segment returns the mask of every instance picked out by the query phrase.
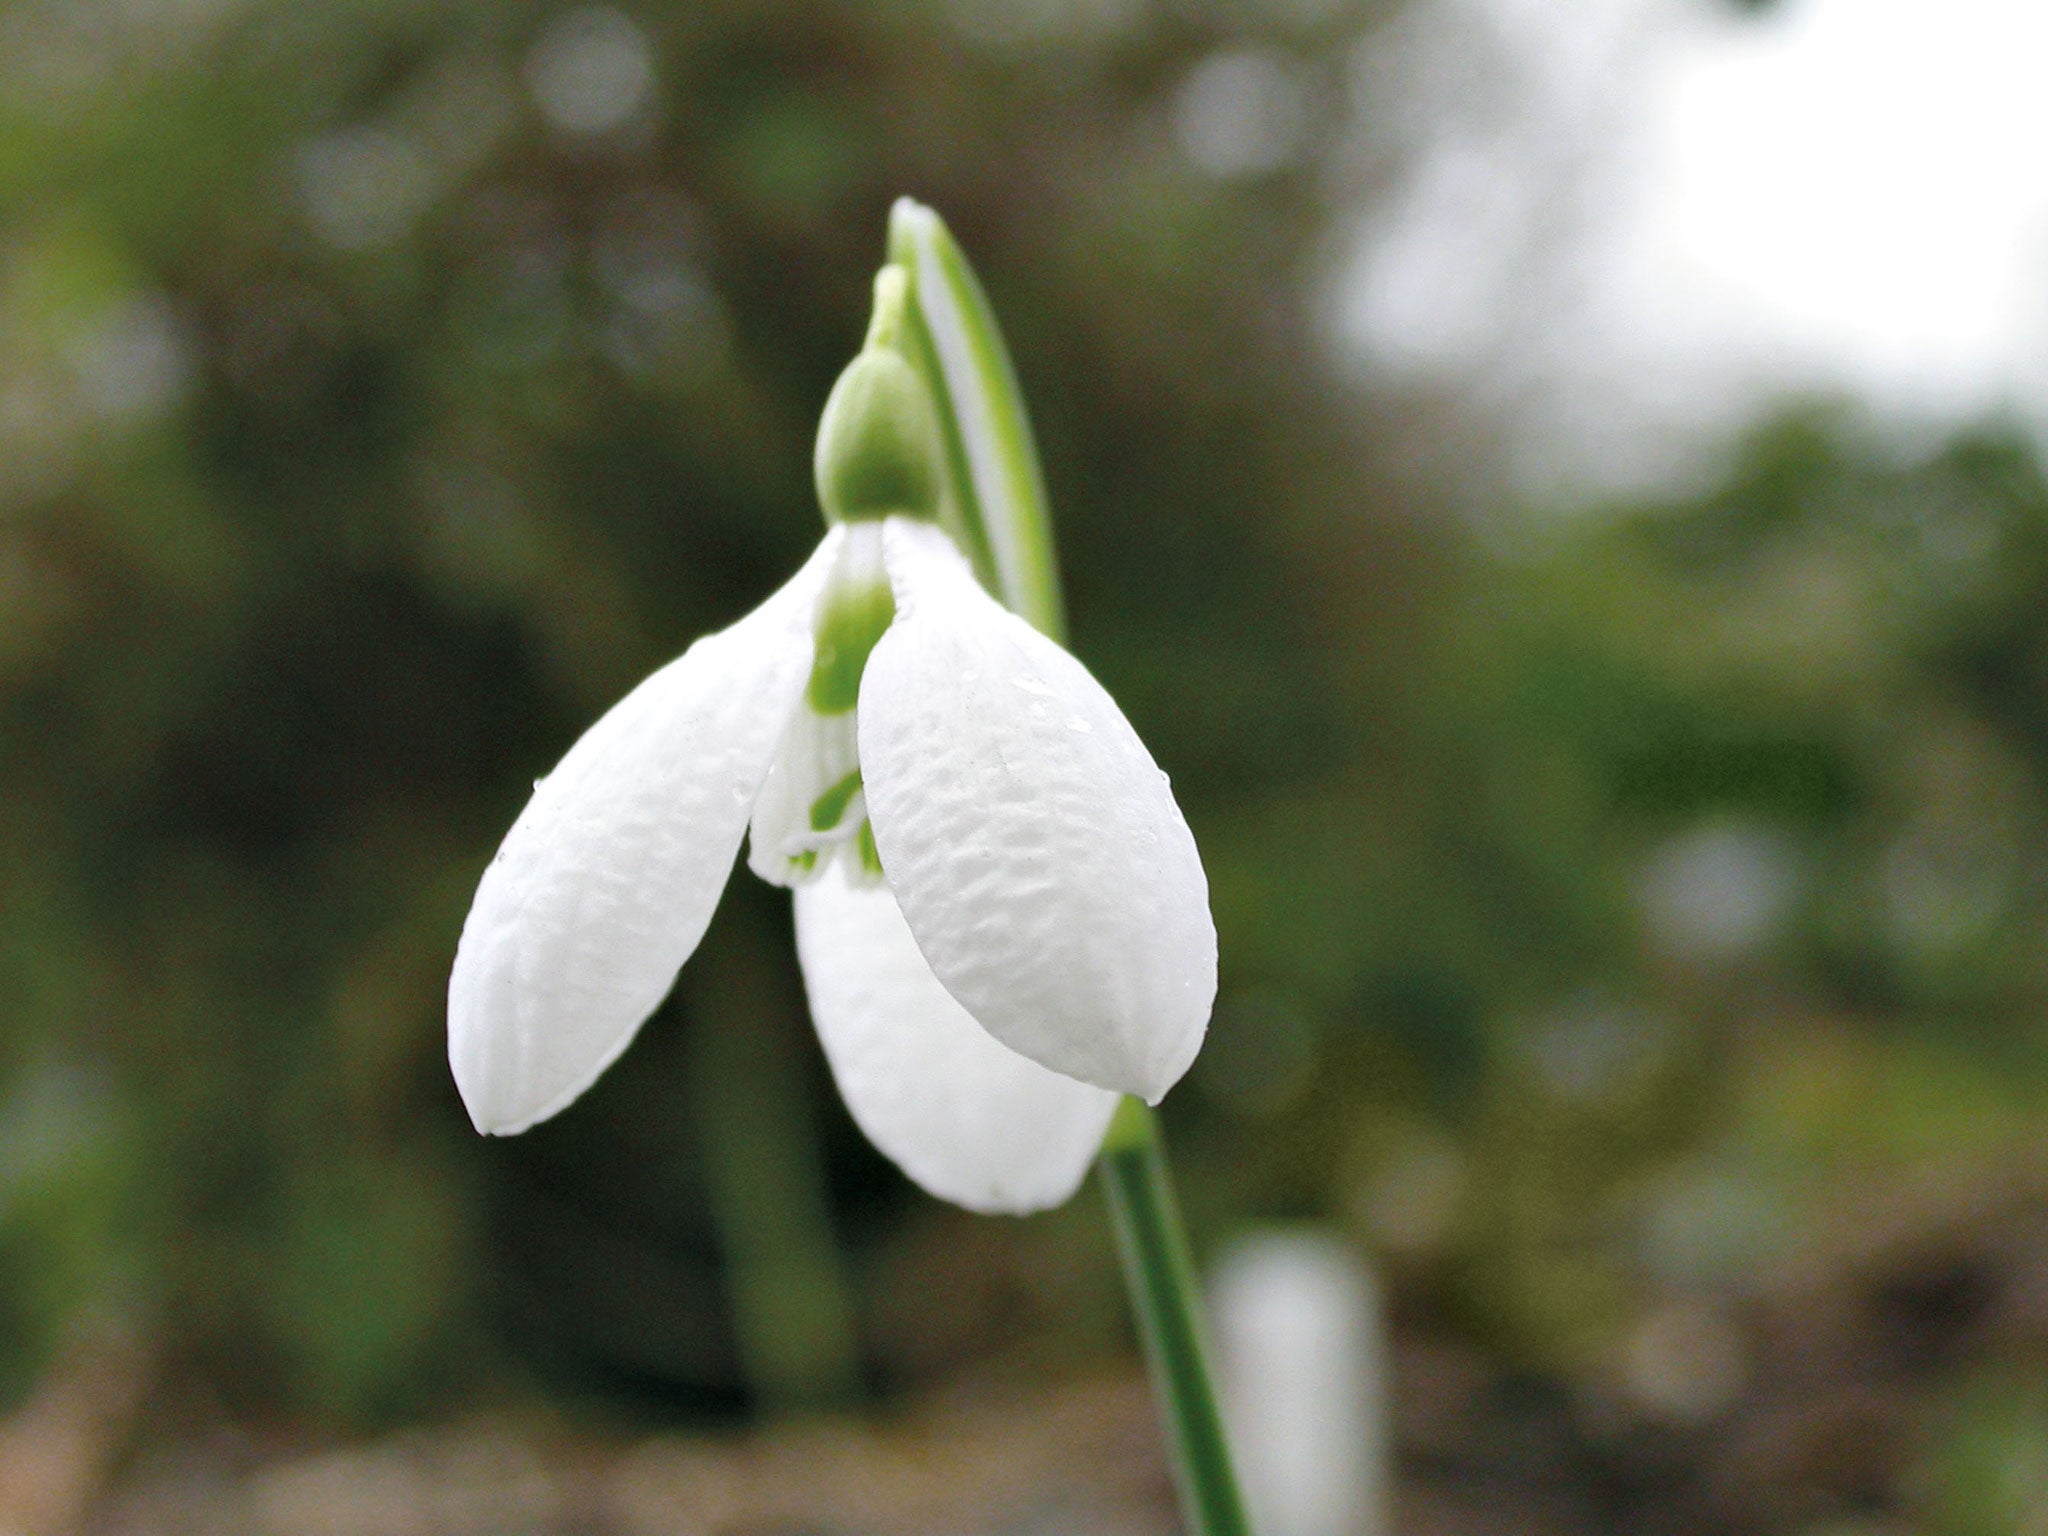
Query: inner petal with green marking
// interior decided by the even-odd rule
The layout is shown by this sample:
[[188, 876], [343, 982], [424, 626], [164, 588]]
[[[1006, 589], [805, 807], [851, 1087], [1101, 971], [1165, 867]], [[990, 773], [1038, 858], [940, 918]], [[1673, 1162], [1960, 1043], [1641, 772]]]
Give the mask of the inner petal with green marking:
[[859, 883], [879, 881], [882, 869], [869, 825], [859, 763], [854, 713], [861, 677], [870, 653], [895, 616], [894, 600], [883, 564], [880, 524], [851, 524], [842, 552], [819, 602], [813, 627], [814, 651], [811, 675], [756, 804], [750, 831], [749, 865], [765, 880], [789, 886], [804, 884], [821, 874], [836, 854], [847, 857], [849, 874]]

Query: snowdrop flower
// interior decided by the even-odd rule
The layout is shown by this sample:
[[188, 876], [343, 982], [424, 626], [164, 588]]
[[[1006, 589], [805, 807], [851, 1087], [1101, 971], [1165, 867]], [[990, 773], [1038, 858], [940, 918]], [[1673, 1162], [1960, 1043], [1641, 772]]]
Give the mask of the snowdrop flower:
[[1158, 1101], [1200, 1047], [1216, 985], [1216, 943], [1199, 856], [1167, 782], [1114, 702], [1077, 660], [988, 595], [935, 517], [942, 497], [940, 429], [926, 384], [890, 342], [902, 272], [885, 268], [870, 343], [836, 385], [821, 424], [816, 470], [829, 530], [810, 561], [761, 607], [652, 675], [597, 722], [541, 782], [483, 877], [461, 937], [449, 992], [450, 1063], [473, 1122], [485, 1133], [516, 1133], [568, 1106], [626, 1047], [704, 935], [744, 834], [757, 875], [794, 888], [798, 951], [814, 1020], [839, 1089], [866, 1135], [927, 1191], [978, 1211], [1026, 1212], [1065, 1201], [1087, 1172], [1121, 1093]]

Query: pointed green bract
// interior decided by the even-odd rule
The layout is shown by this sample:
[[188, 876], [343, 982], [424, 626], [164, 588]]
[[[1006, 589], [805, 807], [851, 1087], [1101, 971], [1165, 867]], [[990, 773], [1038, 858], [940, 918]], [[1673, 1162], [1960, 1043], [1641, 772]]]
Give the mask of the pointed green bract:
[[[937, 409], [946, 466], [937, 521], [969, 561], [978, 580], [991, 592], [1002, 593], [1002, 587], [983, 525], [979, 501], [975, 495], [968, 461], [935, 346], [922, 316], [912, 307], [906, 314], [902, 335], [902, 353], [926, 380]], [[906, 269], [892, 265], [888, 270], [901, 272]]]
[[907, 357], [932, 374], [957, 507], [941, 510], [941, 520], [1007, 606], [1054, 639], [1064, 638], [1064, 609], [1057, 578], [1044, 480], [1027, 414], [1004, 339], [984, 292], [960, 248], [935, 212], [907, 198], [892, 209], [888, 257], [909, 274], [910, 292]]

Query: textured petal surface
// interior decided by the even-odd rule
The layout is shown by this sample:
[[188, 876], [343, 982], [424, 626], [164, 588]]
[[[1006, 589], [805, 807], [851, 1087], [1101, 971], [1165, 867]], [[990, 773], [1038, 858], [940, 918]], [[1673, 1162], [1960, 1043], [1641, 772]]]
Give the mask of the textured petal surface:
[[809, 672], [811, 615], [838, 536], [835, 532], [789, 584], [727, 631], [700, 639], [682, 656], [647, 679], [594, 725], [542, 781], [483, 876], [458, 947], [449, 993], [450, 1058], [456, 1082], [479, 1131], [516, 1133], [566, 1107], [616, 1058], [661, 999], [704, 933], [728, 877], [758, 789]]
[[871, 1141], [929, 1193], [976, 1211], [1020, 1214], [1060, 1204], [1072, 1195], [1093, 1162], [1118, 1096], [1047, 1070], [1005, 1048], [984, 1032], [933, 976], [886, 886], [853, 886], [842, 862], [795, 892], [797, 939], [811, 1010], [836, 1081], [854, 1118]]
[[1216, 988], [1216, 942], [1199, 855], [1166, 780], [1114, 702], [1077, 660], [983, 593], [945, 535], [927, 526], [891, 519], [885, 533], [899, 616], [872, 653], [859, 693], [858, 736], [869, 814], [884, 871], [925, 959], [950, 993], [1000, 1042], [1055, 1071], [1156, 1102], [1188, 1067], [1203, 1037]]

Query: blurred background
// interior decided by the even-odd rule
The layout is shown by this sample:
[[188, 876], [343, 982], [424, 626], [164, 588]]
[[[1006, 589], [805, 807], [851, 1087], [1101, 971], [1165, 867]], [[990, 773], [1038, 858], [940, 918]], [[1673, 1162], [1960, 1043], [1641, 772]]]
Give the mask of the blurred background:
[[892, 198], [932, 203], [974, 258], [1011, 337], [1052, 486], [1076, 644], [1173, 776], [1212, 877], [1224, 978], [1208, 1048], [1165, 1108], [1198, 1253], [1240, 1300], [1274, 1273], [1335, 1273], [1362, 1468], [1388, 1463], [1392, 1520], [1357, 1510], [1270, 1536], [1583, 1532], [1998, 1536], [2048, 1527], [2048, 483], [2042, 472], [2048, 208], [2038, 77], [2048, 26], [2021, 0], [1600, 0], [618, 0], [4, 0], [0, 41], [0, 1523], [11, 1532], [1166, 1532], [1173, 1504], [1097, 1194], [1026, 1222], [976, 1219], [918, 1195], [851, 1128], [808, 1037], [782, 896], [744, 878], [641, 1041], [573, 1111], [513, 1142], [472, 1135], [442, 1058], [445, 976], [474, 881], [539, 774], [633, 681], [785, 579], [819, 535], [808, 465], [816, 412], [861, 335]]

